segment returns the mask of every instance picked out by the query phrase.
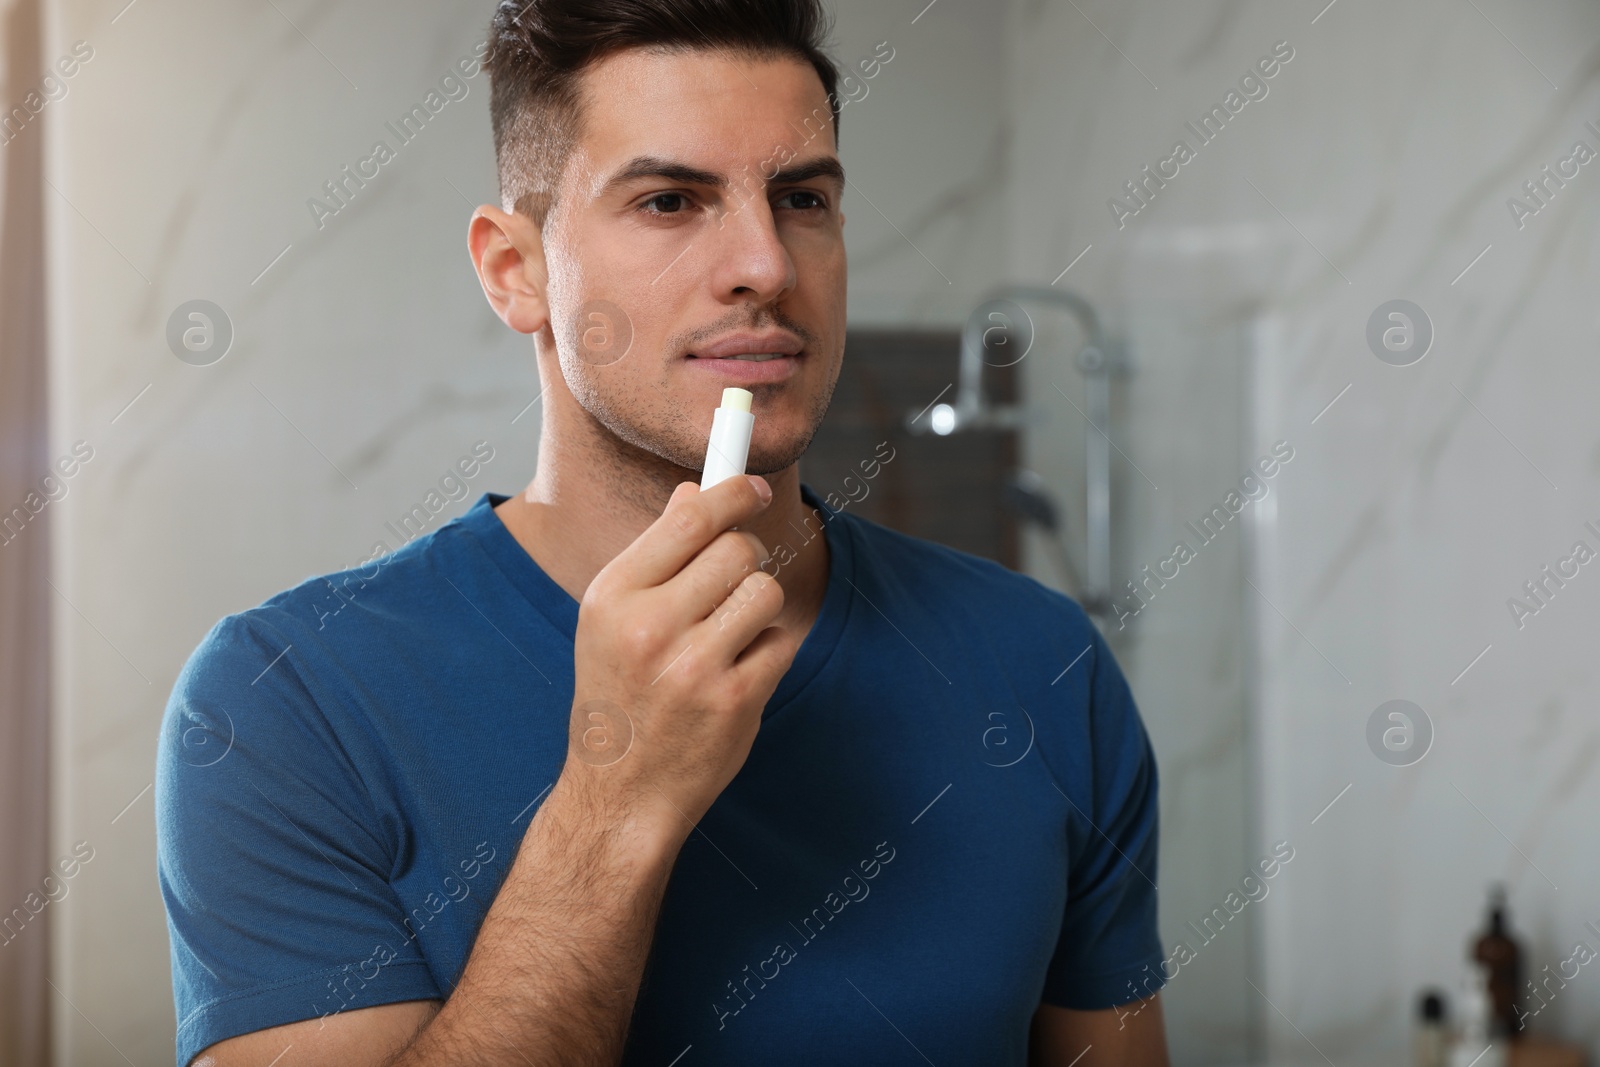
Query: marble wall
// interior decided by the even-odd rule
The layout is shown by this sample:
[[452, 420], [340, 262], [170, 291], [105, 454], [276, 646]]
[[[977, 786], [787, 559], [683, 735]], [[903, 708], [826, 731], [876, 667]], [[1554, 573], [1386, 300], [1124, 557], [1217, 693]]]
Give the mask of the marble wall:
[[[1174, 1046], [1183, 1062], [1402, 1062], [1418, 987], [1455, 986], [1491, 880], [1505, 882], [1531, 972], [1567, 959], [1600, 909], [1585, 813], [1597, 799], [1592, 636], [1600, 604], [1583, 567], [1519, 625], [1507, 603], [1584, 539], [1594, 549], [1600, 453], [1594, 432], [1598, 173], [1571, 159], [1576, 140], [1600, 150], [1600, 13], [1592, 5], [1314, 0], [1302, 3], [1019, 0], [1007, 25], [1008, 115], [1016, 127], [1008, 180], [1008, 265], [1013, 276], [1047, 283], [1092, 244], [1063, 280], [1101, 303], [1136, 336], [1177, 328], [1183, 336], [1146, 344], [1121, 434], [1120, 477], [1137, 510], [1121, 541], [1125, 571], [1149, 559], [1142, 545], [1182, 537], [1191, 502], [1223, 492], [1231, 479], [1194, 456], [1237, 432], [1236, 470], [1283, 439], [1296, 449], [1264, 500], [1245, 509], [1243, 572], [1224, 577], [1228, 556], [1197, 558], [1194, 578], [1217, 581], [1180, 615], [1177, 588], [1147, 608], [1150, 626], [1184, 631], [1163, 663], [1149, 659], [1160, 639], [1129, 657], [1164, 766], [1208, 778], [1248, 767], [1248, 858], [1287, 840], [1296, 855], [1248, 913], [1258, 938], [1247, 970], [1202, 953], [1171, 985]], [[1419, 304], [1433, 326], [1431, 349], [1407, 367], [1381, 361], [1367, 342], [1368, 318], [1395, 298]], [[1395, 698], [1419, 705], [1434, 733], [1427, 755], [1405, 767], [1382, 762], [1367, 743], [1368, 718]], [[1582, 970], [1531, 1020], [1533, 1032], [1595, 1045], [1600, 1036], [1600, 981]], [[1243, 643], [1245, 717], [1184, 726], [1187, 691], [1207, 692], [1206, 663], [1228, 670], [1230, 637]], [[1189, 130], [1281, 41], [1294, 57], [1245, 86], [1207, 144]], [[1170, 834], [1204, 835], [1169, 785], [1162, 891], [1188, 848]], [[1218, 901], [1241, 873], [1193, 860]], [[1148, 167], [1168, 176], [1141, 205], [1124, 188]], [[1188, 405], [1139, 406], [1139, 390], [1187, 394]], [[1564, 165], [1565, 183], [1546, 182], [1542, 208], [1521, 187]], [[1163, 902], [1163, 931], [1170, 946], [1190, 915]], [[1263, 1036], [1240, 1043], [1250, 1019]], [[1209, 728], [1214, 744], [1185, 744]]]
[[[487, 308], [465, 258], [465, 218], [493, 189], [481, 74], [338, 215], [319, 224], [306, 204], [341, 167], [367, 154], [385, 130], [480, 40], [487, 15], [416, 4], [402, 19], [369, 6], [280, 4], [175, 8], [118, 2], [54, 5], [51, 57], [85, 40], [94, 52], [54, 111], [48, 180], [56, 452], [83, 439], [94, 451], [58, 512], [57, 621], [56, 848], [63, 854], [82, 839], [95, 851], [59, 908], [55, 949], [57, 1057], [62, 1064], [170, 1061], [174, 1025], [163, 914], [155, 877], [151, 782], [157, 726], [177, 669], [216, 619], [315, 573], [356, 562], [453, 462], [482, 438], [497, 450], [476, 491], [518, 485], [531, 473], [536, 414], [511, 421], [538, 391], [529, 358]], [[190, 300], [212, 301], [231, 322], [232, 342], [223, 358], [202, 367], [178, 360], [167, 342], [168, 318]]]

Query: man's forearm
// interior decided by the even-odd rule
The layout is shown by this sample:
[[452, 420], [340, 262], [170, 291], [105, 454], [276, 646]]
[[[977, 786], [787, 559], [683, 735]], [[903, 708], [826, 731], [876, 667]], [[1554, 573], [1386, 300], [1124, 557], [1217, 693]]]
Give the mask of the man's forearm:
[[[667, 882], [687, 834], [744, 765], [759, 729], [761, 712], [793, 660], [803, 635], [775, 624], [784, 604], [783, 588], [759, 567], [771, 558], [755, 534], [736, 529], [774, 500], [772, 488], [761, 476], [729, 477], [703, 490], [692, 481], [677, 483], [662, 515], [597, 573], [582, 591], [573, 646], [574, 678], [568, 761], [532, 824], [484, 921], [457, 988], [390, 1067], [510, 1065], [529, 1067], [615, 1067], [619, 1064]], [[596, 708], [610, 704], [626, 721], [632, 741], [616, 759], [609, 728], [595, 745]], [[708, 618], [729, 600], [737, 582], [738, 607]]]
[[579, 764], [563, 772], [533, 820], [481, 928], [460, 981], [446, 1003], [390, 1067], [485, 1065], [613, 1067], [618, 1064], [668, 878], [689, 826], [669, 809], [623, 815], [604, 811], [593, 786], [594, 769]]

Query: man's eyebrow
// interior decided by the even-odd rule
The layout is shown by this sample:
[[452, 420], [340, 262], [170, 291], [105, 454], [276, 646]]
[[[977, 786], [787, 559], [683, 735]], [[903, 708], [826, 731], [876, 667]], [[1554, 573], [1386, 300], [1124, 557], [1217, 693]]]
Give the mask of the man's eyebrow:
[[[713, 188], [726, 188], [730, 183], [722, 175], [667, 158], [651, 156], [640, 156], [632, 159], [606, 181], [602, 193], [632, 181], [644, 178], [663, 178], [683, 184], [707, 186]], [[842, 187], [845, 183], [845, 173], [842, 165], [835, 157], [823, 157], [778, 170], [765, 180], [772, 185], [800, 183], [817, 178], [832, 178]]]
[[722, 188], [728, 184], [726, 179], [720, 175], [681, 162], [655, 156], [639, 156], [631, 160], [607, 180], [603, 191], [608, 191], [618, 186], [641, 178], [658, 177], [685, 184]]
[[818, 178], [830, 178], [835, 180], [842, 189], [845, 183], [845, 173], [842, 165], [835, 157], [822, 157], [778, 171], [768, 179], [769, 184], [778, 185], [799, 183]]

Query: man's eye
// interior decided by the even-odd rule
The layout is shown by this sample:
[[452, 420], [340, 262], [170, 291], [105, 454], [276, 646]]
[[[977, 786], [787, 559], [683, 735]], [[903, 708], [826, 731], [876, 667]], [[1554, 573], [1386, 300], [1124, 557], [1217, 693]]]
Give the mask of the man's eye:
[[648, 209], [647, 213], [654, 214], [667, 214], [678, 213], [683, 205], [684, 198], [682, 194], [674, 193], [663, 193], [650, 198], [643, 206]]
[[[821, 196], [813, 192], [803, 190], [799, 190], [785, 195], [782, 200], [791, 202], [789, 206], [802, 210], [815, 210], [825, 208], [827, 204]], [[799, 197], [799, 202], [792, 202]]]

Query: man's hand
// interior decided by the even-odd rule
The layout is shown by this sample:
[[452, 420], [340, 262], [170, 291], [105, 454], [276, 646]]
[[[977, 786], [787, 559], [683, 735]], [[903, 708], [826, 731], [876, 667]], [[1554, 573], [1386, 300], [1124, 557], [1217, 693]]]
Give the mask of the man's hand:
[[575, 641], [575, 683], [568, 767], [562, 774], [580, 776], [609, 809], [630, 814], [656, 812], [689, 831], [743, 766], [759, 729], [761, 712], [797, 652], [799, 641], [790, 633], [770, 625], [783, 607], [784, 595], [776, 579], [759, 569], [769, 555], [756, 535], [732, 529], [767, 507], [772, 493], [763, 478], [744, 476], [727, 479], [702, 492], [694, 482], [679, 483], [661, 516], [596, 575], [582, 597]]

